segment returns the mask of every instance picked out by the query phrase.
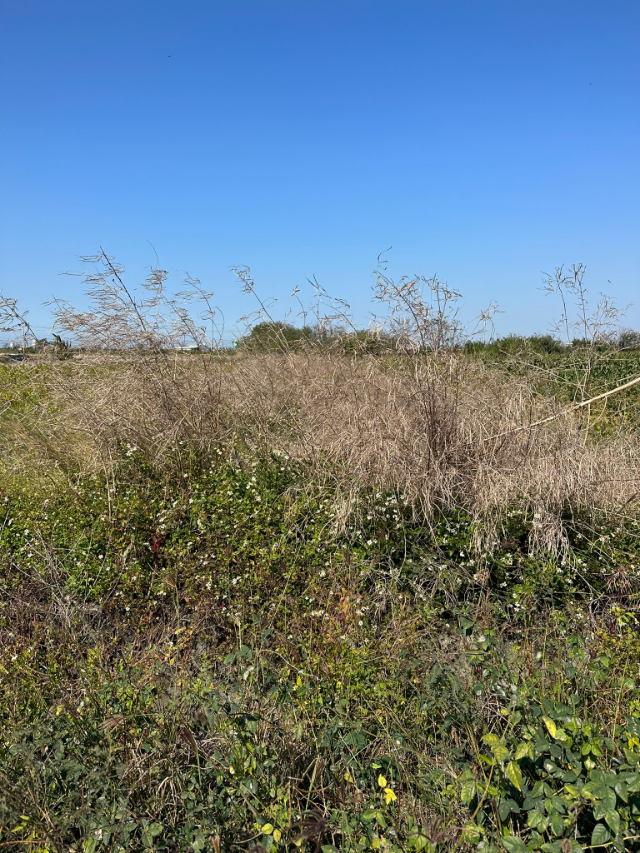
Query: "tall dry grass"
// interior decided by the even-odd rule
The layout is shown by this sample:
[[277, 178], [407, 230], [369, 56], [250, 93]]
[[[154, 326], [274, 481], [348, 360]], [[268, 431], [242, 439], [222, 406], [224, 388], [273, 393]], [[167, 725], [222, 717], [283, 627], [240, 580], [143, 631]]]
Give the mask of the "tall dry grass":
[[[345, 518], [361, 493], [369, 489], [397, 489], [429, 519], [436, 510], [463, 509], [479, 522], [479, 541], [490, 546], [498, 534], [497, 522], [504, 510], [517, 504], [533, 521], [532, 547], [561, 547], [565, 534], [563, 519], [586, 510], [618, 510], [636, 499], [640, 477], [639, 447], [635, 435], [621, 430], [603, 438], [586, 440], [574, 415], [565, 415], [552, 396], [539, 392], [533, 382], [469, 358], [457, 347], [456, 294], [435, 280], [406, 279], [396, 284], [379, 273], [376, 296], [388, 311], [377, 326], [380, 344], [375, 354], [346, 355], [338, 335], [305, 352], [290, 350], [279, 340], [278, 353], [231, 354], [216, 344], [215, 310], [196, 281], [180, 303], [164, 293], [164, 272], [153, 270], [139, 299], [124, 285], [123, 270], [103, 254], [92, 260], [98, 270], [86, 278], [92, 307], [87, 312], [59, 303], [56, 310], [60, 329], [83, 347], [69, 360], [53, 360], [42, 368], [25, 363], [12, 367], [37, 388], [30, 405], [5, 415], [4, 444], [25, 449], [33, 460], [68, 471], [86, 468], [102, 470], [111, 481], [124, 444], [134, 446], [156, 465], [185, 444], [205, 452], [228, 442], [258, 452], [280, 451], [308, 465], [310, 478], [330, 483]], [[199, 326], [188, 304], [195, 294], [204, 308]], [[199, 345], [199, 353], [186, 354], [175, 347], [187, 338]], [[341, 319], [340, 305], [330, 304], [324, 327]], [[244, 287], [253, 293], [253, 281], [243, 272]], [[554, 414], [559, 415], [538, 426], [531, 425]], [[317, 310], [316, 326], [324, 324]]]
[[640, 480], [640, 460], [636, 436], [623, 432], [586, 443], [573, 416], [561, 416], [538, 427], [520, 429], [561, 409], [552, 399], [535, 391], [531, 382], [509, 376], [498, 367], [486, 367], [456, 352], [435, 355], [353, 358], [331, 353], [256, 354], [245, 358], [212, 358], [174, 354], [168, 361], [92, 354], [50, 366], [38, 375], [43, 402], [14, 417], [12, 442], [28, 449], [32, 458], [70, 472], [79, 468], [101, 470], [111, 479], [124, 445], [136, 446], [153, 464], [161, 464], [178, 446], [195, 446], [205, 453], [230, 442], [251, 452], [280, 451], [308, 465], [309, 477], [330, 484], [346, 515], [365, 489], [392, 489], [401, 492], [429, 518], [438, 509], [464, 509], [484, 524], [485, 545], [503, 509], [517, 505], [535, 520], [533, 543], [541, 547], [557, 546], [563, 538], [562, 518], [585, 510], [621, 508], [635, 498]]

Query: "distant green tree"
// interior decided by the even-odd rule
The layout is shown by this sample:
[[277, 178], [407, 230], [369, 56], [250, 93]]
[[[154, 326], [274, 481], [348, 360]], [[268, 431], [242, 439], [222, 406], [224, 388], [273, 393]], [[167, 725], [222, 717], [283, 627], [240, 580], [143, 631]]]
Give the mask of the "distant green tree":
[[371, 354], [380, 355], [397, 349], [397, 342], [391, 335], [375, 333], [367, 330], [359, 330], [354, 332], [344, 334], [337, 337], [335, 343], [346, 353], [350, 355], [358, 355]]
[[[525, 336], [512, 334], [498, 339], [486, 347], [487, 350], [502, 354], [513, 355], [531, 354], [533, 353], [544, 354], [561, 353], [564, 349], [563, 343], [549, 334], [536, 334], [529, 336]], [[478, 345], [472, 345], [475, 350]]]
[[632, 329], [623, 329], [620, 333], [617, 344], [619, 349], [631, 349], [636, 350], [640, 349], [640, 332]]
[[290, 324], [279, 321], [269, 321], [260, 323], [253, 327], [248, 335], [241, 339], [239, 343], [239, 348], [253, 352], [279, 352], [298, 349], [305, 349], [316, 341], [317, 333], [310, 327], [297, 328]]

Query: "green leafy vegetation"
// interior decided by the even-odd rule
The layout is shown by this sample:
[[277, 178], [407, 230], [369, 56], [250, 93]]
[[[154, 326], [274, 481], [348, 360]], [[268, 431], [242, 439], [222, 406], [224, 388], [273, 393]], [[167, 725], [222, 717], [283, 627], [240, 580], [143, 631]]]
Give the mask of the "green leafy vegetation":
[[2, 749], [0, 756], [2, 843], [39, 850], [234, 849], [253, 843], [271, 849], [378, 850], [521, 850], [636, 849], [640, 815], [640, 713], [634, 567], [617, 583], [618, 559], [632, 560], [638, 525], [600, 518], [597, 537], [576, 518], [571, 552], [561, 561], [528, 555], [525, 542], [531, 523], [515, 508], [506, 514], [503, 546], [481, 558], [473, 550], [473, 529], [465, 515], [442, 517], [428, 524], [397, 492], [363, 494], [346, 525], [336, 523], [335, 494], [319, 486], [309, 489], [305, 467], [282, 455], [259, 458], [222, 446], [207, 460], [184, 445], [164, 468], [154, 468], [131, 446], [122, 448], [115, 486], [98, 475], [78, 475], [64, 485], [13, 480], [4, 487], [2, 502]]

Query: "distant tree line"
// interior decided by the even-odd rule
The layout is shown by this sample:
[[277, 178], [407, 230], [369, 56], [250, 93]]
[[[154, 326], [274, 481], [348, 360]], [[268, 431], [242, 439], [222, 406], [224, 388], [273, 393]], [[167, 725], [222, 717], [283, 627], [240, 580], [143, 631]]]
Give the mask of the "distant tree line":
[[305, 351], [324, 349], [340, 350], [348, 354], [368, 353], [376, 355], [397, 347], [397, 342], [389, 335], [367, 330], [349, 331], [341, 327], [321, 328], [306, 326], [299, 328], [281, 321], [269, 321], [256, 324], [248, 334], [238, 341], [238, 348], [243, 351], [254, 353], [281, 352], [294, 350]]
[[[237, 348], [248, 353], [273, 353], [296, 350], [307, 351], [314, 349], [330, 349], [343, 351], [347, 354], [373, 354], [406, 349], [406, 341], [394, 336], [369, 330], [348, 331], [342, 328], [320, 329], [309, 326], [298, 327], [282, 321], [270, 321], [256, 324], [248, 334], [237, 342]], [[607, 335], [595, 341], [577, 338], [567, 345], [551, 334], [536, 334], [525, 336], [512, 334], [487, 342], [469, 340], [460, 343], [459, 347], [470, 353], [482, 353], [501, 355], [517, 355], [522, 353], [541, 354], [557, 354], [586, 347], [604, 350], [629, 350], [640, 351], [640, 331], [625, 329], [614, 335]]]

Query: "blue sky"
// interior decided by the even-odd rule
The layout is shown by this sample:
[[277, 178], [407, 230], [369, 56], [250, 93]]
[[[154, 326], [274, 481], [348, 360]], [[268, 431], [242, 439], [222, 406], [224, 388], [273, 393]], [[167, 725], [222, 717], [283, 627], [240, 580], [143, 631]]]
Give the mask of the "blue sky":
[[31, 318], [46, 331], [46, 310], [38, 306], [54, 294], [81, 301], [79, 280], [59, 276], [62, 271], [79, 269], [78, 256], [103, 248], [126, 265], [130, 282], [140, 280], [158, 252], [160, 263], [179, 279], [185, 270], [213, 289], [230, 325], [248, 308], [229, 267], [249, 264], [261, 291], [286, 303], [291, 289], [314, 274], [328, 290], [350, 301], [360, 322], [365, 322], [376, 255], [391, 245], [389, 271], [394, 275], [435, 273], [465, 294], [469, 316], [494, 298], [501, 304], [500, 331], [546, 331], [555, 308], [540, 290], [542, 270], [577, 262], [587, 263], [590, 291], [608, 291], [622, 303], [634, 301], [627, 324], [640, 326], [640, 4], [635, 0], [368, 0], [264, 0], [154, 0], [58, 0], [3, 3], [0, 21], [0, 287], [31, 306]]

